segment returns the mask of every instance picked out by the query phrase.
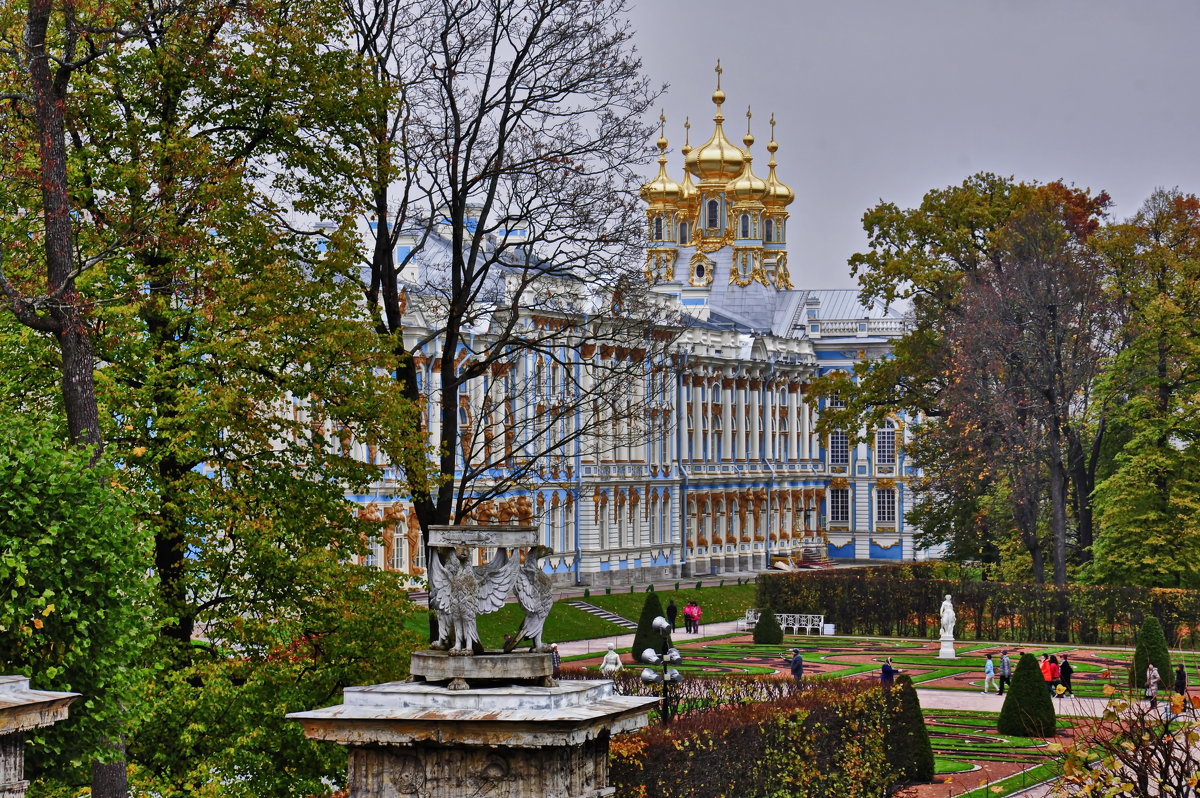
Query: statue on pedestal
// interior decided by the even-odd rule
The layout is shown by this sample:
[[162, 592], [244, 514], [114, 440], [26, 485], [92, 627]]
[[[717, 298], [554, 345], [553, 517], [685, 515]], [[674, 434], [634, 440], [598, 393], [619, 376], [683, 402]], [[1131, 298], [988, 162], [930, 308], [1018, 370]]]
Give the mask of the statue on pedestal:
[[956, 614], [951, 599], [951, 595], [947, 593], [940, 609], [940, 630], [942, 638], [953, 638], [953, 634], [956, 621]]
[[484, 651], [476, 627], [476, 615], [493, 612], [503, 606], [517, 577], [516, 560], [509, 560], [507, 549], [500, 547], [489, 565], [473, 567], [469, 564], [470, 551], [466, 546], [456, 546], [443, 566], [440, 555], [432, 557], [430, 564], [430, 605], [438, 615], [440, 639], [430, 646], [436, 649], [447, 649], [451, 656], [465, 656]]

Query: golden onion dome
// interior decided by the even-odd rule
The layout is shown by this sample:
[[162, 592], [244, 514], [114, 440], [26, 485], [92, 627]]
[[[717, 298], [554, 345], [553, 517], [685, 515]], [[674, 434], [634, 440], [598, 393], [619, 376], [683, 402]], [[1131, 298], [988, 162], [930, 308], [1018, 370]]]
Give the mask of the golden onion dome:
[[743, 139], [745, 147], [745, 162], [743, 170], [738, 177], [728, 183], [726, 191], [736, 202], [761, 201], [768, 190], [768, 183], [752, 173], [752, 156], [749, 151], [754, 142], [754, 138], [749, 129], [751, 114], [749, 107], [746, 114], [747, 120], [747, 131]]
[[766, 181], [767, 190], [762, 200], [765, 206], [781, 208], [790, 204], [794, 201], [795, 193], [790, 187], [778, 180], [776, 173], [776, 166], [775, 153], [778, 148], [774, 135], [775, 119], [772, 113], [771, 122], [772, 136], [767, 148], [771, 155], [769, 163], [769, 174]]
[[668, 176], [666, 170], [667, 159], [665, 153], [668, 143], [662, 130], [665, 125], [665, 115], [660, 113], [660, 136], [657, 142], [657, 146], [659, 150], [659, 172], [655, 178], [642, 186], [640, 190], [641, 197], [648, 203], [658, 203], [673, 204], [679, 201], [682, 191], [682, 187]]
[[[678, 203], [681, 208], [692, 209], [698, 206], [699, 200], [699, 192], [693, 181], [690, 173], [685, 168], [683, 179], [680, 185], [681, 191]], [[685, 118], [685, 144], [680, 150], [685, 159], [692, 150], [689, 142], [690, 138], [690, 120]]]
[[745, 160], [745, 152], [726, 138], [722, 125], [724, 118], [720, 108], [725, 99], [725, 94], [720, 88], [720, 75], [722, 71], [718, 60], [717, 68], [717, 87], [711, 97], [717, 108], [714, 118], [715, 129], [709, 140], [699, 147], [688, 153], [685, 159], [685, 169], [702, 181], [728, 181], [741, 173]]

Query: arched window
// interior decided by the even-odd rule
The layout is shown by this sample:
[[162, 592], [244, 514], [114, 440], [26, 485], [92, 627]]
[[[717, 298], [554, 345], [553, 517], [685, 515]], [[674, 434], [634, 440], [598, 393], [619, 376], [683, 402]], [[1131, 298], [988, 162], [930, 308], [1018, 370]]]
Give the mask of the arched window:
[[705, 278], [705, 267], [703, 263], [698, 263], [696, 267], [696, 276], [699, 281], [703, 281]]
[[654, 221], [654, 238], [657, 242], [663, 240], [663, 221], [661, 217], [656, 217]]
[[750, 237], [750, 222], [748, 214], [742, 214], [740, 218], [741, 234], [741, 238], [745, 239]]
[[707, 206], [707, 228], [713, 229], [718, 227], [719, 204], [717, 200], [713, 199], [708, 201]]
[[773, 242], [774, 223], [772, 219], [767, 219], [764, 226], [765, 232], [765, 241], [769, 243]]
[[678, 229], [679, 230], [678, 241], [679, 245], [683, 246], [689, 244], [689, 224], [686, 222], [680, 222]]

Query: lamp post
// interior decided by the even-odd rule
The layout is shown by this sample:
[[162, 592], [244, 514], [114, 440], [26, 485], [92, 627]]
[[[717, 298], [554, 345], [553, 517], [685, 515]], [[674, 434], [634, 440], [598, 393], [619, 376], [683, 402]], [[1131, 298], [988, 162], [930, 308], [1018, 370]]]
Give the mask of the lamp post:
[[640, 655], [640, 660], [648, 666], [661, 666], [661, 672], [652, 667], [644, 667], [639, 677], [644, 684], [660, 684], [662, 691], [662, 706], [661, 715], [664, 724], [669, 724], [674, 717], [675, 711], [669, 686], [684, 680], [682, 675], [676, 668], [668, 666], [678, 664], [682, 659], [680, 652], [671, 645], [670, 635], [671, 625], [664, 617], [658, 616], [652, 622], [652, 628], [662, 635], [662, 652], [657, 651], [653, 648], [646, 648]]

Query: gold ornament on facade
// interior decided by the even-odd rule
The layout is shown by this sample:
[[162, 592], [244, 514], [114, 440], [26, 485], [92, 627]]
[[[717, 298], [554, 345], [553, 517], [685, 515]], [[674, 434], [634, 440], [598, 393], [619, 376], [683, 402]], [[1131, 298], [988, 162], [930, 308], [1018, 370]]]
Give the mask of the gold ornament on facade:
[[849, 480], [845, 477], [835, 477], [830, 480], [829, 485], [831, 489], [847, 489], [849, 486]]
[[716, 112], [714, 116], [715, 128], [709, 140], [699, 147], [689, 152], [685, 158], [685, 169], [701, 180], [701, 184], [717, 181], [726, 182], [735, 177], [741, 172], [744, 162], [744, 152], [726, 138], [722, 125], [724, 118], [721, 108], [726, 96], [720, 87], [720, 77], [723, 71], [718, 60], [716, 68], [717, 86], [712, 95], [712, 100], [716, 106]]
[[774, 156], [779, 146], [775, 140], [775, 118], [773, 113], [770, 120], [771, 132], [771, 139], [767, 146], [770, 157], [768, 164], [769, 170], [768, 178], [766, 179], [767, 189], [763, 197], [763, 204], [769, 208], [783, 208], [792, 203], [795, 197], [794, 191], [788, 186], [780, 181], [776, 174], [777, 161]]
[[674, 206], [679, 200], [682, 190], [681, 186], [670, 178], [666, 172], [667, 157], [665, 153], [669, 142], [665, 137], [665, 115], [660, 112], [660, 136], [656, 143], [659, 150], [659, 172], [655, 178], [642, 186], [639, 193], [644, 200], [652, 207]]
[[[690, 272], [689, 281], [690, 285], [698, 287], [705, 287], [712, 284], [715, 263], [709, 258], [701, 252], [698, 252], [690, 258]], [[699, 276], [697, 272], [699, 266], [703, 266], [703, 276]]]
[[896, 485], [896, 480], [892, 478], [881, 478], [876, 481], [876, 487], [880, 489], [895, 489]]
[[775, 274], [775, 287], [780, 290], [789, 290], [794, 287], [790, 277], [790, 273], [787, 267], [787, 252], [779, 252], [776, 257]]

